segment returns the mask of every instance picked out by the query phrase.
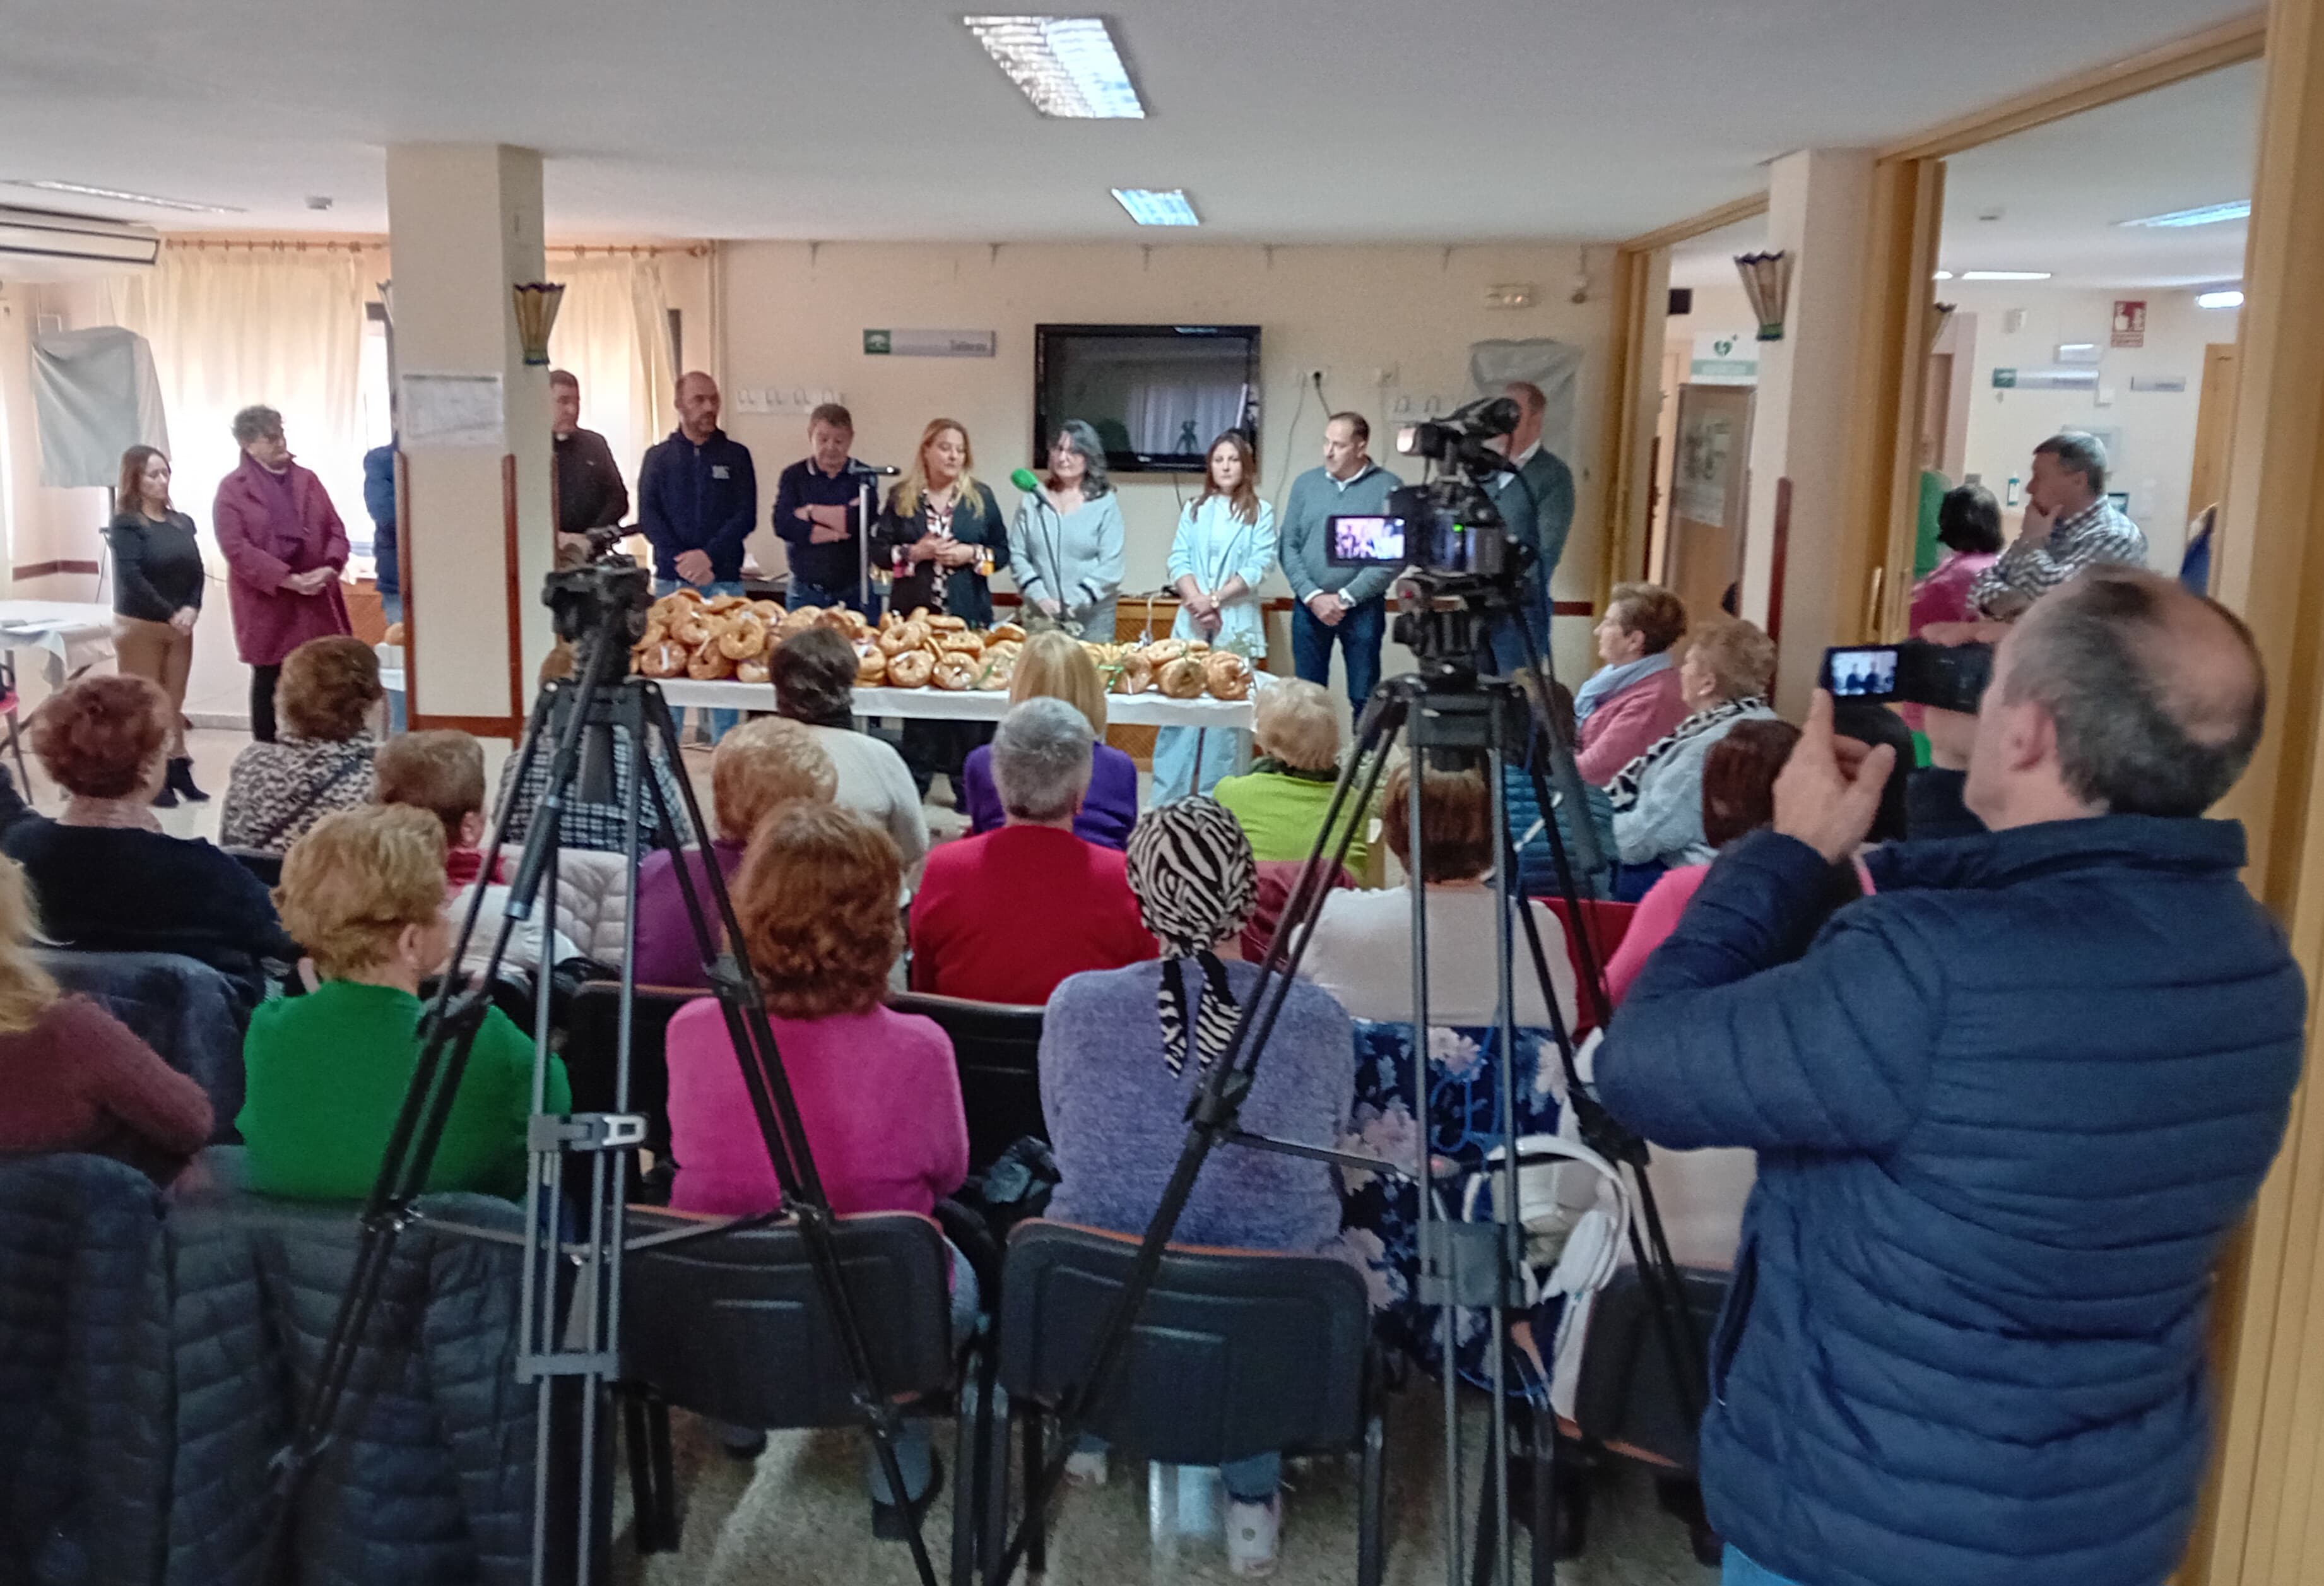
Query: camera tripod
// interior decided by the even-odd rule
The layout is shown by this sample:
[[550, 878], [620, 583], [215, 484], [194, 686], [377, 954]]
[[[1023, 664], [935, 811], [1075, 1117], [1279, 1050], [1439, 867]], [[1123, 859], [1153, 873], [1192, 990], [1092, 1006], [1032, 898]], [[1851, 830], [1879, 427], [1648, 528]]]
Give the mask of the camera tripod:
[[[682, 765], [675, 721], [656, 683], [626, 672], [630, 646], [641, 632], [649, 595], [644, 571], [622, 558], [551, 575], [545, 594], [559, 637], [579, 648], [576, 677], [545, 688], [536, 702], [481, 872], [491, 876], [542, 744], [552, 743], [544, 791], [530, 816], [503, 920], [484, 973], [472, 984], [450, 972], [425, 1013], [415, 1070], [363, 1210], [354, 1272], [290, 1441], [280, 1459], [266, 1551], [266, 1580], [293, 1581], [297, 1501], [328, 1445], [401, 1231], [420, 1218], [420, 1196], [514, 930], [533, 914], [536, 899], [554, 899], [561, 822], [568, 798], [624, 807], [631, 919], [650, 797], [657, 845], [671, 850], [694, 942], [706, 967], [781, 1194], [781, 1211], [630, 1239], [624, 1219], [630, 1152], [645, 1139], [645, 1119], [629, 1112], [635, 936], [623, 943], [613, 1112], [546, 1114], [551, 972], [545, 950], [538, 968], [518, 1378], [542, 1385], [537, 1407], [532, 1574], [535, 1586], [582, 1586], [605, 1579], [611, 1547], [611, 1510], [603, 1403], [619, 1372], [625, 1254], [793, 1218], [849, 1365], [853, 1393], [890, 1490], [906, 1509], [912, 1561], [922, 1586], [938, 1583], [896, 1455], [897, 1412], [881, 1387], [833, 1245], [832, 1213], [752, 972], [721, 958], [720, 943], [742, 940], [727, 887], [715, 862], [704, 863], [707, 903], [682, 852], [684, 834], [709, 832]], [[559, 1237], [567, 1164], [586, 1160], [587, 1192], [573, 1236]], [[481, 884], [466, 912], [449, 964], [463, 964], [481, 916]], [[652, 772], [650, 754], [657, 746], [680, 792], [684, 827]], [[553, 1445], [568, 1441], [578, 1452], [574, 1470], [552, 1480]], [[443, 1231], [504, 1241], [511, 1234], [438, 1220]], [[617, 741], [628, 750], [628, 786], [620, 788]]]
[[[1026, 1471], [1025, 1517], [987, 1578], [986, 1586], [1006, 1586], [1063, 1475], [1066, 1459], [1126, 1356], [1138, 1315], [1206, 1159], [1222, 1142], [1411, 1179], [1417, 1190], [1420, 1267], [1416, 1298], [1437, 1308], [1446, 1455], [1445, 1582], [1468, 1580], [1462, 1530], [1462, 1438], [1455, 1356], [1457, 1311], [1476, 1308], [1493, 1313], [1486, 1352], [1493, 1404], [1473, 1576], [1511, 1586], [1511, 1326], [1526, 1316], [1514, 1056], [1517, 924], [1545, 1004], [1582, 1142], [1627, 1173], [1639, 1216], [1628, 1222], [1628, 1239], [1689, 1425], [1702, 1414], [1694, 1368], [1702, 1350], [1649, 1181], [1646, 1144], [1614, 1120], [1586, 1091], [1576, 1068], [1573, 1036], [1559, 1004], [1538, 925], [1515, 879], [1517, 844], [1507, 813], [1504, 772], [1522, 745], [1575, 939], [1584, 994], [1601, 1030], [1611, 1015], [1602, 971], [1583, 919], [1574, 863], [1557, 828], [1553, 786], [1577, 815], [1586, 807], [1569, 736], [1517, 679], [1481, 675], [1476, 659], [1484, 626], [1497, 618], [1526, 626], [1511, 583], [1462, 579], [1451, 604], [1425, 597], [1399, 616], [1397, 637], [1421, 656], [1421, 670], [1386, 681], [1373, 693], [1259, 981], [1242, 1004], [1230, 1041], [1189, 1104], [1187, 1138], [1081, 1383], [1062, 1398], [1053, 1451], [1038, 1471]], [[1489, 1224], [1435, 1216], [1428, 1135], [1428, 936], [1422, 777], [1412, 776], [1406, 810], [1412, 858], [1413, 1089], [1422, 1129], [1417, 1163], [1406, 1164], [1246, 1132], [1238, 1119], [1329, 891], [1324, 880], [1342, 867], [1361, 812], [1370, 810], [1399, 738], [1420, 764], [1480, 765], [1488, 782], [1495, 835], [1496, 1025], [1501, 1041], [1495, 1105], [1503, 1142], [1481, 1170], [1498, 1176]], [[1551, 1467], [1560, 1435], [1545, 1382], [1535, 1441], [1533, 1581], [1554, 1582], [1557, 1528]], [[1599, 868], [1586, 818], [1573, 824], [1584, 871]]]

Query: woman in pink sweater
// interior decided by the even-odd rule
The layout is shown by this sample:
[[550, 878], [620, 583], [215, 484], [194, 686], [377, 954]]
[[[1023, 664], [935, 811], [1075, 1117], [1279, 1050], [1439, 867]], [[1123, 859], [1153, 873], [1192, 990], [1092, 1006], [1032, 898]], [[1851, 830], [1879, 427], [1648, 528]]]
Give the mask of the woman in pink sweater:
[[1668, 590], [1644, 582], [1615, 585], [1594, 638], [1604, 666], [1584, 682], [1574, 696], [1578, 735], [1577, 762], [1581, 776], [1592, 785], [1606, 786], [1633, 760], [1662, 739], [1689, 714], [1669, 650], [1686, 632], [1688, 616], [1682, 602]]
[[[881, 1000], [904, 941], [899, 912], [903, 862], [891, 838], [847, 809], [801, 800], [779, 806], [758, 828], [735, 877], [733, 900], [743, 951], [761, 986], [778, 1052], [794, 1093], [815, 1164], [835, 1213], [909, 1212], [924, 1215], [964, 1181], [970, 1162], [967, 1127], [950, 1040], [933, 1020], [888, 1010]], [[782, 1198], [719, 1004], [707, 997], [678, 1012], [668, 1027], [669, 1111], [677, 1170], [670, 1204], [678, 1210], [736, 1216], [774, 1211]], [[925, 1419], [908, 1417], [897, 1443], [908, 1504], [895, 1504], [877, 1465], [867, 1459], [875, 1535], [899, 1539], [937, 1487]], [[956, 1332], [973, 1324], [977, 1291], [972, 1272], [954, 1253], [954, 1319]], [[752, 1458], [765, 1444], [762, 1432], [724, 1427], [721, 1434], [733, 1452]]]

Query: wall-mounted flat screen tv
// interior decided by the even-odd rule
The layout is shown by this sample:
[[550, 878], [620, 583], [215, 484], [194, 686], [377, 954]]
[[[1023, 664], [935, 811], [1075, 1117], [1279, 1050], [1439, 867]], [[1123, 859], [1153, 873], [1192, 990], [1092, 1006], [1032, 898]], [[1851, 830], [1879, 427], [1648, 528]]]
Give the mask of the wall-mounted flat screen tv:
[[1104, 447], [1108, 466], [1114, 473], [1202, 473], [1212, 441], [1230, 428], [1241, 428], [1258, 447], [1260, 329], [1256, 326], [1134, 325], [1040, 325], [1036, 327], [1035, 458], [1046, 465], [1049, 442], [1064, 420], [1077, 419], [1091, 424]]

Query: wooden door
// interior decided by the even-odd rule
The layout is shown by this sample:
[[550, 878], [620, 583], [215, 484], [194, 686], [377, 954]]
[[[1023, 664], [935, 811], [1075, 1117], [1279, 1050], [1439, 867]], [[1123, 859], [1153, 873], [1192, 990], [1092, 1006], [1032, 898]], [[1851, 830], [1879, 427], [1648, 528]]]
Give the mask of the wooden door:
[[1723, 593], [1739, 576], [1747, 507], [1748, 463], [1754, 391], [1750, 387], [1688, 383], [1679, 390], [1668, 510], [1670, 525], [1658, 573], [1660, 582], [1678, 595], [1697, 619], [1718, 611]]
[[[2233, 343], [2206, 346], [2186, 519], [2190, 523], [2207, 508], [2223, 500], [2233, 438], [2238, 369], [2237, 346]], [[2216, 566], [2217, 539], [2215, 533], [2214, 550]]]

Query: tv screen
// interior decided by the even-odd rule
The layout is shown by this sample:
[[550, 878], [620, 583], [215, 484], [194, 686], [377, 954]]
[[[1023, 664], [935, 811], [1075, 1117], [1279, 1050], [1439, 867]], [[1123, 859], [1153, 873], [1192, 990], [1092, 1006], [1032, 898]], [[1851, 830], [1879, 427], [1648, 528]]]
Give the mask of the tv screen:
[[1260, 332], [1257, 326], [1042, 325], [1036, 327], [1036, 461], [1046, 466], [1049, 442], [1064, 421], [1077, 419], [1091, 424], [1104, 447], [1108, 467], [1115, 473], [1202, 473], [1212, 441], [1230, 428], [1240, 428], [1258, 445]]

